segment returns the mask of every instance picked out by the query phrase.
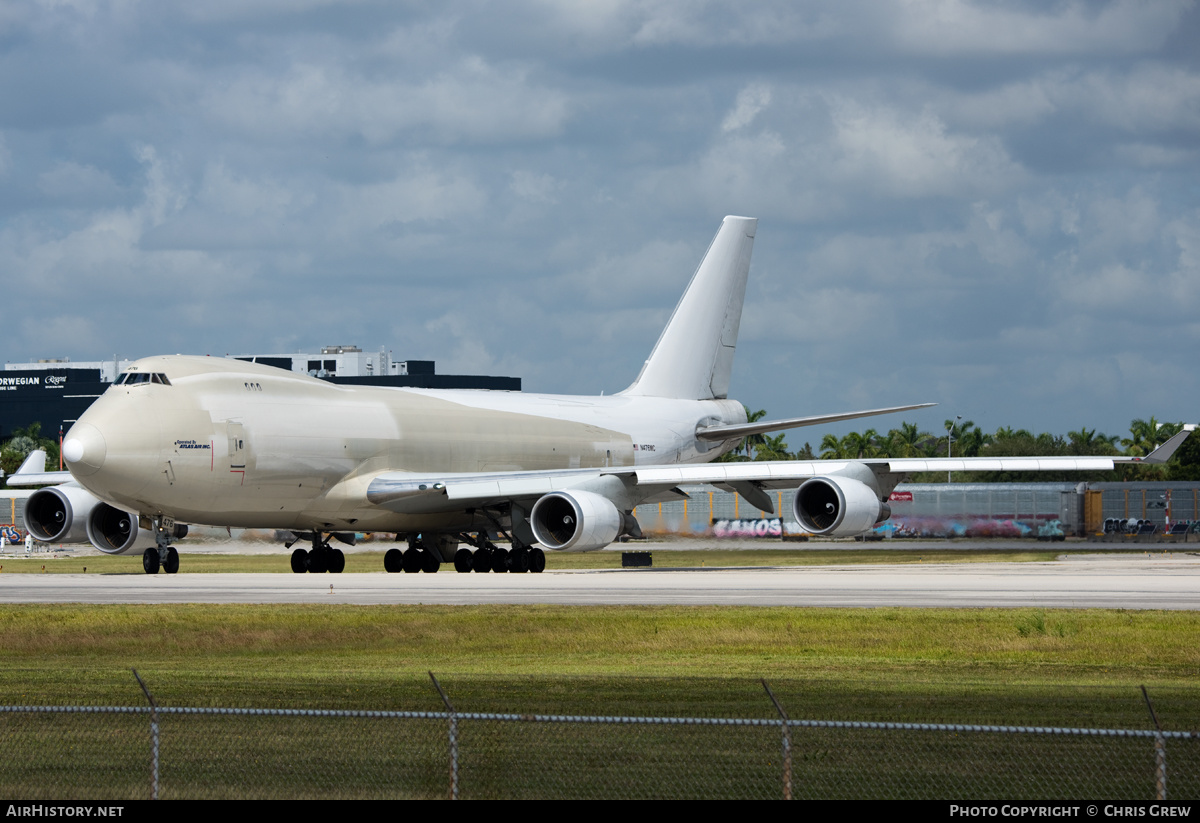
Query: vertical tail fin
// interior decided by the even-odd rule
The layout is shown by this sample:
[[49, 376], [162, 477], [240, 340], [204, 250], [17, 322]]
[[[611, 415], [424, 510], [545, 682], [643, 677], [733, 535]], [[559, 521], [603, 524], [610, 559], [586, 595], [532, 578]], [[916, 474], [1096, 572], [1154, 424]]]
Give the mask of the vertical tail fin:
[[757, 219], [727, 215], [638, 377], [622, 394], [685, 399], [718, 399], [727, 397]]

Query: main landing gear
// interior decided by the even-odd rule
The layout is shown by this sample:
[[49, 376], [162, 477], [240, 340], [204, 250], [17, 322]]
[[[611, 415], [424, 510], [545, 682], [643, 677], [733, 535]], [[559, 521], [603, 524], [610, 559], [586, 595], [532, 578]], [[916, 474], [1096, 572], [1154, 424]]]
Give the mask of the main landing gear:
[[385, 570], [389, 573], [416, 573], [420, 572], [435, 573], [439, 570], [442, 562], [440, 554], [435, 545], [433, 547], [427, 546], [418, 538], [409, 538], [409, 547], [403, 551], [397, 548], [391, 549], [385, 553], [384, 562]]
[[480, 573], [492, 572], [499, 573], [524, 573], [528, 572], [539, 573], [545, 569], [545, 554], [540, 548], [516, 545], [510, 550], [496, 546], [482, 534], [472, 537], [466, 533], [459, 538], [476, 548], [473, 552], [466, 548], [460, 548], [455, 555], [454, 562], [456, 570], [461, 573], [475, 572]]
[[340, 549], [332, 548], [327, 540], [323, 539], [319, 533], [311, 534], [312, 550], [298, 548], [293, 551], [291, 557], [291, 568], [294, 573], [342, 573], [345, 566], [345, 555]]
[[142, 557], [144, 571], [148, 574], [157, 574], [160, 568], [167, 574], [174, 574], [178, 572], [179, 566], [179, 556], [177, 550], [169, 544], [172, 539], [182, 539], [187, 533], [187, 526], [175, 523], [163, 517], [155, 517], [153, 521], [156, 546], [145, 550]]

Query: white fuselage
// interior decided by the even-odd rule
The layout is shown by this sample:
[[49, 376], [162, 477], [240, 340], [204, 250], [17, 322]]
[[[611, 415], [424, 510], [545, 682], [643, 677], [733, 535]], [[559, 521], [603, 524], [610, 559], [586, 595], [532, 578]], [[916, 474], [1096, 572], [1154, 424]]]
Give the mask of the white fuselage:
[[178, 356], [147, 358], [132, 365], [130, 373], [165, 375], [164, 381], [116, 384], [92, 405], [67, 435], [64, 448], [75, 479], [107, 503], [146, 516], [165, 516], [184, 523], [255, 528], [381, 531], [469, 528], [480, 524], [467, 512], [402, 515], [369, 504], [364, 491], [372, 478], [389, 471], [428, 476], [441, 473], [577, 469], [653, 464], [708, 462], [731, 448], [736, 441], [708, 445], [695, 438], [696, 427], [746, 422], [743, 405], [731, 400], [682, 400], [639, 396], [579, 397], [502, 392], [342, 386], [261, 365], [223, 359]]

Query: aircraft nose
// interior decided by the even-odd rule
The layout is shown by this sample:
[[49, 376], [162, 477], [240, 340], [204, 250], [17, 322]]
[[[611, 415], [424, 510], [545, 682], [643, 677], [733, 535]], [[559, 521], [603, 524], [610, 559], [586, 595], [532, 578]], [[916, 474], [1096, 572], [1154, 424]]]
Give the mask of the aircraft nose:
[[98, 471], [104, 463], [107, 451], [106, 442], [101, 432], [93, 425], [81, 422], [76, 424], [70, 429], [62, 447], [62, 455], [72, 473], [78, 476], [88, 476]]

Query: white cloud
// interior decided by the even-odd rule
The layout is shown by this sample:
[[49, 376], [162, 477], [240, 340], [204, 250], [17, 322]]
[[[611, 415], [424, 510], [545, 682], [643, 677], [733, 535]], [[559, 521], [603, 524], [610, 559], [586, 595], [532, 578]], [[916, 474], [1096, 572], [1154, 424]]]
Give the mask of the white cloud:
[[842, 177], [879, 192], [901, 197], [918, 197], [932, 195], [959, 195], [1008, 189], [1024, 175], [1022, 169], [1009, 157], [1000, 141], [991, 136], [976, 136], [949, 132], [944, 122], [928, 110], [913, 116], [886, 107], [866, 105], [842, 98], [833, 108], [838, 169]]
[[1050, 4], [1036, 12], [1029, 7], [976, 3], [965, 0], [907, 0], [893, 19], [896, 41], [904, 48], [922, 55], [972, 55], [1087, 54], [1138, 53], [1157, 48], [1171, 33], [1190, 4], [1189, 0], [1164, 1], [1148, 4], [1131, 0], [1117, 0], [1096, 10], [1094, 5], [1081, 2]]
[[752, 84], [739, 91], [735, 107], [726, 117], [722, 124], [722, 131], [728, 132], [737, 130], [748, 126], [760, 112], [770, 104], [771, 98], [770, 88], [761, 84]]
[[213, 123], [265, 138], [288, 141], [315, 136], [359, 136], [373, 146], [390, 143], [406, 135], [441, 143], [474, 142], [484, 143], [546, 138], [559, 134], [568, 117], [568, 98], [559, 91], [532, 83], [527, 69], [514, 66], [494, 67], [478, 57], [468, 57], [422, 80], [387, 80], [371, 78], [336, 64], [297, 63], [281, 74], [260, 69], [240, 72], [204, 95], [202, 106]]

